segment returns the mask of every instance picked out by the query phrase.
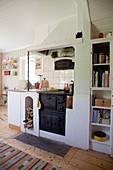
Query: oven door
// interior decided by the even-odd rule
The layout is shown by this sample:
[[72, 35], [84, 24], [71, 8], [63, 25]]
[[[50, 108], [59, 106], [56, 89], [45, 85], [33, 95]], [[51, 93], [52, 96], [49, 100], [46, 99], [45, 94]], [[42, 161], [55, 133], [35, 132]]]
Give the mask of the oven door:
[[50, 112], [52, 111], [47, 112], [45, 111], [41, 111], [40, 114], [40, 118], [39, 116], [40, 120], [39, 122], [40, 128], [40, 130], [42, 130], [58, 134], [65, 135], [65, 115], [60, 113], [60, 114], [56, 112]]
[[42, 109], [52, 110], [56, 110], [57, 106], [57, 97], [55, 95], [51, 95], [41, 94], [40, 100], [42, 107]]

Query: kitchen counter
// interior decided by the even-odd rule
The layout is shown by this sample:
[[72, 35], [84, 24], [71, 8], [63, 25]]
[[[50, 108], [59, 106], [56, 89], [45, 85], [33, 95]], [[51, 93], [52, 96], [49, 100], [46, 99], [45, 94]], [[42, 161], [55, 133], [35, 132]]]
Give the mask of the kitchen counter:
[[23, 90], [25, 89], [14, 89], [16, 90], [12, 89], [7, 91], [11, 92], [35, 92], [46, 91], [48, 90], [38, 89], [29, 89], [29, 91], [27, 89]]
[[70, 95], [70, 93], [67, 93], [63, 91], [39, 91], [39, 93], [50, 94], [61, 94]]
[[39, 93], [52, 94], [67, 94], [65, 95], [70, 96], [70, 93], [67, 93], [62, 90], [56, 91], [50, 91], [42, 89], [31, 89], [28, 91], [29, 90], [24, 90], [16, 89], [14, 90], [8, 90], [10, 93], [10, 91], [13, 92], [35, 92]]

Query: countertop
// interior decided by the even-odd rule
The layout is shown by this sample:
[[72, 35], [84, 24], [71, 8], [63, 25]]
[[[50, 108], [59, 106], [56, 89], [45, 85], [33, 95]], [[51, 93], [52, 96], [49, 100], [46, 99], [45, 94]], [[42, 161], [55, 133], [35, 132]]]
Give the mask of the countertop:
[[64, 90], [54, 91], [50, 91], [43, 89], [29, 89], [29, 91], [28, 90], [24, 90], [17, 89], [13, 90], [8, 90], [9, 92], [35, 92], [39, 93], [52, 94], [64, 94], [69, 95], [71, 94], [63, 91]]

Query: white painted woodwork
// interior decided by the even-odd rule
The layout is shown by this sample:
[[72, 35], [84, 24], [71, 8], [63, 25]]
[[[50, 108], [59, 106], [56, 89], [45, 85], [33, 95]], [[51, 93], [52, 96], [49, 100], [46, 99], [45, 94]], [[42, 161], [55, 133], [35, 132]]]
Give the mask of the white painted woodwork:
[[41, 130], [40, 131], [40, 137], [42, 137], [53, 140], [66, 143], [66, 142], [65, 139], [66, 141], [66, 136], [64, 136], [53, 133]]
[[[21, 119], [20, 117], [21, 123], [21, 131], [24, 132], [29, 133], [34, 135], [39, 136], [39, 111], [37, 107], [38, 100], [38, 96], [39, 96], [37, 92], [20, 92], [21, 96], [21, 105], [20, 107], [21, 111], [20, 115]], [[25, 101], [26, 97], [31, 97], [33, 100], [33, 129], [30, 129], [24, 128], [24, 125], [23, 120], [25, 120]]]
[[[113, 96], [112, 98], [113, 92], [112, 93], [113, 85], [113, 68], [112, 70], [113, 66], [113, 38], [111, 37], [112, 38], [107, 38], [97, 39], [91, 40], [91, 50], [92, 48], [92, 44], [102, 43], [106, 42], [110, 42], [110, 79], [109, 84], [110, 82], [110, 87], [108, 88], [104, 88], [98, 87], [100, 88], [96, 87], [98, 88], [95, 87], [91, 88], [91, 97], [94, 94], [96, 94], [97, 98], [104, 98], [111, 99], [111, 107], [107, 108], [104, 109], [110, 109], [111, 111], [111, 123], [110, 125], [106, 125], [91, 123], [90, 132], [92, 135], [92, 132], [99, 130], [105, 132], [106, 134], [106, 139], [108, 139], [104, 142], [99, 142], [95, 140], [90, 139], [90, 147], [91, 149], [96, 151], [101, 152], [108, 154], [110, 154], [113, 158]], [[98, 108], [100, 107], [92, 106], [94, 107], [90, 107], [93, 108]], [[92, 71], [92, 67], [91, 65], [91, 69]], [[92, 58], [92, 55], [91, 56]], [[90, 137], [91, 139], [91, 136]]]
[[89, 149], [89, 113], [90, 109], [88, 105], [89, 101], [90, 101], [89, 96], [88, 94], [75, 94], [74, 110], [70, 110], [68, 109], [66, 113], [66, 132], [67, 136], [66, 139], [66, 143], [72, 146], [79, 147], [77, 148]]
[[[84, 10], [80, 13], [82, 13], [83, 25], [80, 27], [83, 28], [83, 42], [75, 44], [75, 71], [74, 78], [75, 82], [74, 89], [74, 98], [73, 96], [74, 101], [73, 106], [73, 110], [69, 112], [71, 113], [69, 114], [67, 113], [67, 132], [67, 143], [68, 143], [73, 146], [86, 149], [86, 150], [89, 149], [89, 119], [90, 109], [88, 104], [90, 103], [90, 22], [89, 22], [87, 6], [86, 1], [82, 1], [83, 3], [82, 10]], [[72, 135], [73, 133], [73, 137]]]
[[13, 91], [15, 92], [8, 92], [8, 123], [13, 125], [21, 127], [20, 126], [20, 108], [21, 102], [20, 93], [18, 92]]
[[108, 142], [102, 144], [102, 142], [98, 142], [93, 140], [94, 141], [91, 141], [90, 145], [91, 143], [91, 149], [96, 151], [101, 152], [108, 154], [111, 154], [111, 148], [109, 144], [110, 143], [106, 143]]

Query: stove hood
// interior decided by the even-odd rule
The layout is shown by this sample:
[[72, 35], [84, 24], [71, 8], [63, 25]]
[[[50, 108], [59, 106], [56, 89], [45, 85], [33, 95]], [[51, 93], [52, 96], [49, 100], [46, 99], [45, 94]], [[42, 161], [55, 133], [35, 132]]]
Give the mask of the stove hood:
[[70, 58], [74, 57], [74, 47], [72, 46], [63, 48], [55, 49], [47, 49], [49, 50], [38, 51], [38, 53], [40, 53], [42, 55], [50, 55], [53, 59], [62, 58], [72, 57]]

